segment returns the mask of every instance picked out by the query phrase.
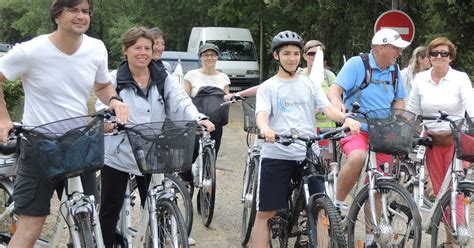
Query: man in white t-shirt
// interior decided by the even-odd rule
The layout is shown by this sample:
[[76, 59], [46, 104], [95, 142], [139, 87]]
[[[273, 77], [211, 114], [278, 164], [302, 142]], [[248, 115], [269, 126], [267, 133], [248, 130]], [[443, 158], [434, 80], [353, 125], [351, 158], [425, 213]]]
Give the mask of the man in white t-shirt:
[[[94, 88], [97, 97], [109, 105], [110, 110], [115, 110], [118, 120], [124, 123], [128, 120], [128, 107], [121, 102], [110, 82], [107, 65], [107, 52], [103, 43], [84, 34], [89, 27], [92, 10], [92, 0], [57, 0], [52, 3], [50, 13], [55, 31], [46, 35], [41, 35], [31, 40], [17, 45], [0, 60], [0, 85], [6, 80], [14, 80], [21, 77], [25, 94], [25, 103], [23, 117], [23, 124], [34, 126], [73, 117], [84, 115], [88, 113], [87, 102], [91, 89]], [[45, 220], [50, 208], [50, 200], [54, 191], [61, 183], [55, 185], [42, 175], [37, 159], [30, 157], [27, 151], [32, 148], [22, 144], [21, 149], [23, 155], [17, 173], [13, 195], [15, 203], [15, 211], [18, 215], [17, 229], [8, 247], [33, 247], [35, 240], [39, 237]], [[6, 108], [3, 92], [0, 92], [0, 142], [6, 142], [8, 132], [12, 127], [11, 119]]]

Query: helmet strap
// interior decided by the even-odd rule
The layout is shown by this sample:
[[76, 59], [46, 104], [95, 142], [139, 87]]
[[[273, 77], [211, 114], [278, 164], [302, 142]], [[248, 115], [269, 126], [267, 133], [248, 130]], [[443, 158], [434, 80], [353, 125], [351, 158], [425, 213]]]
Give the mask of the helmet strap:
[[[292, 72], [285, 69], [282, 64], [281, 64], [279, 59], [278, 59], [277, 62], [279, 66], [280, 67], [282, 68], [284, 72], [285, 72], [291, 77], [293, 77], [296, 73], [298, 69], [298, 66], [295, 71]], [[279, 58], [279, 55], [278, 57]]]

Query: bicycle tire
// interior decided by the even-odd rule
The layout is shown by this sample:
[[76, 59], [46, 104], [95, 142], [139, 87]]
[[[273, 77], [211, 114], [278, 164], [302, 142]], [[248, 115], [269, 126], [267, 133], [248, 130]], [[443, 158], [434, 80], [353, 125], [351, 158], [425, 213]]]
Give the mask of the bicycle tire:
[[201, 219], [204, 226], [208, 228], [211, 223], [213, 218], [214, 209], [215, 205], [216, 187], [216, 167], [215, 163], [216, 161], [215, 154], [215, 150], [210, 147], [204, 147], [203, 154], [203, 180], [202, 187], [199, 188], [198, 200], [199, 202]]
[[[4, 180], [0, 180], [0, 215], [3, 215], [8, 208], [12, 206], [13, 202], [12, 193], [13, 186], [13, 182]], [[12, 237], [12, 226], [14, 225], [15, 221], [13, 217], [13, 211], [10, 212], [12, 213], [7, 213], [5, 217], [0, 222], [0, 232], [3, 235]], [[8, 183], [10, 185], [4, 185]]]
[[[158, 231], [159, 247], [171, 247], [189, 248], [188, 237], [186, 231], [186, 226], [182, 215], [178, 207], [174, 202], [166, 198], [157, 200], [157, 219]], [[154, 247], [148, 227], [147, 232], [147, 237], [145, 247]], [[175, 242], [176, 246], [173, 244], [170, 242]], [[174, 232], [177, 236], [173, 236]]]
[[169, 179], [172, 183], [176, 193], [177, 197], [177, 201], [176, 203], [182, 214], [186, 225], [186, 229], [189, 237], [191, 233], [193, 222], [193, 208], [192, 199], [187, 186], [185, 184], [179, 177], [174, 174], [170, 173], [165, 173], [165, 180]]
[[75, 219], [77, 225], [77, 229], [79, 237], [80, 245], [81, 248], [92, 248], [96, 247], [92, 230], [91, 220], [89, 212], [81, 212], [76, 214]]
[[[366, 228], [369, 230], [376, 230], [391, 231], [387, 233], [375, 235], [375, 243], [382, 243], [381, 246], [394, 245], [391, 247], [420, 247], [421, 243], [421, 216], [413, 198], [407, 190], [394, 181], [382, 180], [378, 180], [375, 185], [378, 194], [382, 194], [381, 199], [386, 198], [388, 212], [385, 214], [390, 223], [384, 225], [380, 225], [382, 218], [378, 217], [378, 222], [379, 226], [370, 226], [370, 216], [366, 216], [363, 210], [361, 214], [363, 216], [359, 219], [359, 212], [368, 200], [369, 186], [367, 184], [355, 198], [352, 204], [347, 217], [348, 228], [347, 233], [348, 247], [352, 248], [365, 241]], [[404, 219], [408, 220], [407, 223], [403, 223]], [[398, 230], [398, 228], [403, 228], [403, 230]]]
[[[312, 216], [312, 218], [308, 218], [309, 230], [309, 237], [311, 244], [315, 247], [346, 247], [345, 236], [343, 229], [340, 224], [341, 220], [340, 216], [336, 208], [328, 196], [323, 196], [314, 198], [309, 207], [311, 213], [308, 217]], [[329, 239], [323, 240], [321, 239], [326, 237]]]
[[[444, 215], [445, 211], [449, 211], [451, 189], [449, 189], [443, 196], [439, 202], [438, 206], [437, 206], [433, 215], [433, 219], [431, 225], [431, 244], [433, 248], [442, 243], [445, 242], [444, 237], [439, 237], [444, 235], [440, 235], [439, 231], [441, 223], [444, 223], [445, 228], [441, 228], [442, 231], [453, 230], [450, 226], [451, 222], [445, 214]], [[457, 225], [458, 229], [462, 228], [467, 231], [470, 231], [469, 235], [459, 236], [453, 239], [453, 244], [456, 244], [461, 241], [463, 237], [468, 239], [469, 244], [462, 246], [463, 247], [472, 247], [474, 243], [474, 237], [471, 237], [473, 233], [474, 229], [474, 216], [470, 212], [470, 220], [468, 220], [469, 226], [464, 225], [458, 222]], [[474, 183], [460, 183], [458, 186], [458, 192], [464, 196], [463, 201], [464, 204], [469, 203], [469, 209], [472, 210], [472, 206], [474, 193]], [[457, 238], [460, 241], [456, 241]]]
[[249, 175], [247, 183], [246, 191], [244, 195], [242, 222], [241, 231], [241, 245], [246, 246], [249, 241], [255, 220], [256, 214], [256, 204], [257, 186], [258, 182], [257, 177], [259, 162], [260, 161], [258, 155], [250, 161], [251, 165], [247, 166], [246, 171]]

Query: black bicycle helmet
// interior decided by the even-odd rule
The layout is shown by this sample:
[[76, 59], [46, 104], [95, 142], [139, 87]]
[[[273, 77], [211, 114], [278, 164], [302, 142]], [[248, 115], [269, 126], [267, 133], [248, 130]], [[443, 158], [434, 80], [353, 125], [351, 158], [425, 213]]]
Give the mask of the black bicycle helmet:
[[299, 47], [301, 49], [303, 49], [303, 39], [296, 33], [292, 31], [286, 30], [288, 31], [283, 31], [279, 33], [273, 38], [272, 43], [272, 52], [273, 52], [280, 47], [284, 45], [295, 45]]

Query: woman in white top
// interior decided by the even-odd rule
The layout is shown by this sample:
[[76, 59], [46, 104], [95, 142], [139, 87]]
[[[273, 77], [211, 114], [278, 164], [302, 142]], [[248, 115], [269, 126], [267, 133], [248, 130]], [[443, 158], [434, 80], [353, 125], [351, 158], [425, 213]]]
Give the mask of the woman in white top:
[[[466, 73], [452, 69], [450, 65], [456, 56], [456, 49], [452, 42], [444, 37], [438, 37], [431, 41], [428, 47], [428, 53], [430, 57], [432, 68], [426, 71], [417, 74], [414, 80], [407, 107], [408, 111], [427, 116], [439, 116], [438, 111], [446, 111], [449, 115], [460, 116], [464, 116], [466, 110], [470, 116], [474, 116], [474, 96], [470, 79]], [[439, 123], [435, 122], [431, 122], [424, 126], [425, 130], [435, 141], [440, 140], [433, 147], [426, 149], [426, 163], [432, 183], [435, 195], [437, 195], [451, 162], [454, 152], [454, 146], [450, 132], [449, 123], [443, 122]], [[458, 199], [457, 223], [461, 225], [465, 222], [463, 216], [463, 209], [462, 199]], [[451, 233], [447, 232], [446, 245], [443, 247], [452, 247], [449, 245], [452, 239]]]
[[[191, 97], [195, 97], [198, 93], [198, 92], [202, 87], [209, 86], [215, 87], [223, 90], [224, 94], [229, 94], [229, 87], [230, 81], [229, 77], [225, 74], [216, 70], [215, 67], [218, 57], [219, 49], [215, 44], [206, 43], [201, 46], [199, 50], [199, 54], [202, 66], [201, 68], [189, 71], [188, 71], [184, 77], [184, 89]], [[215, 130], [211, 134], [211, 136], [215, 141], [216, 156], [219, 150], [221, 139], [223, 131], [223, 126], [215, 124]]]
[[407, 97], [408, 97], [411, 91], [414, 79], [417, 74], [430, 68], [431, 64], [427, 53], [428, 49], [424, 46], [419, 46], [414, 50], [408, 66], [401, 71], [401, 73]]

